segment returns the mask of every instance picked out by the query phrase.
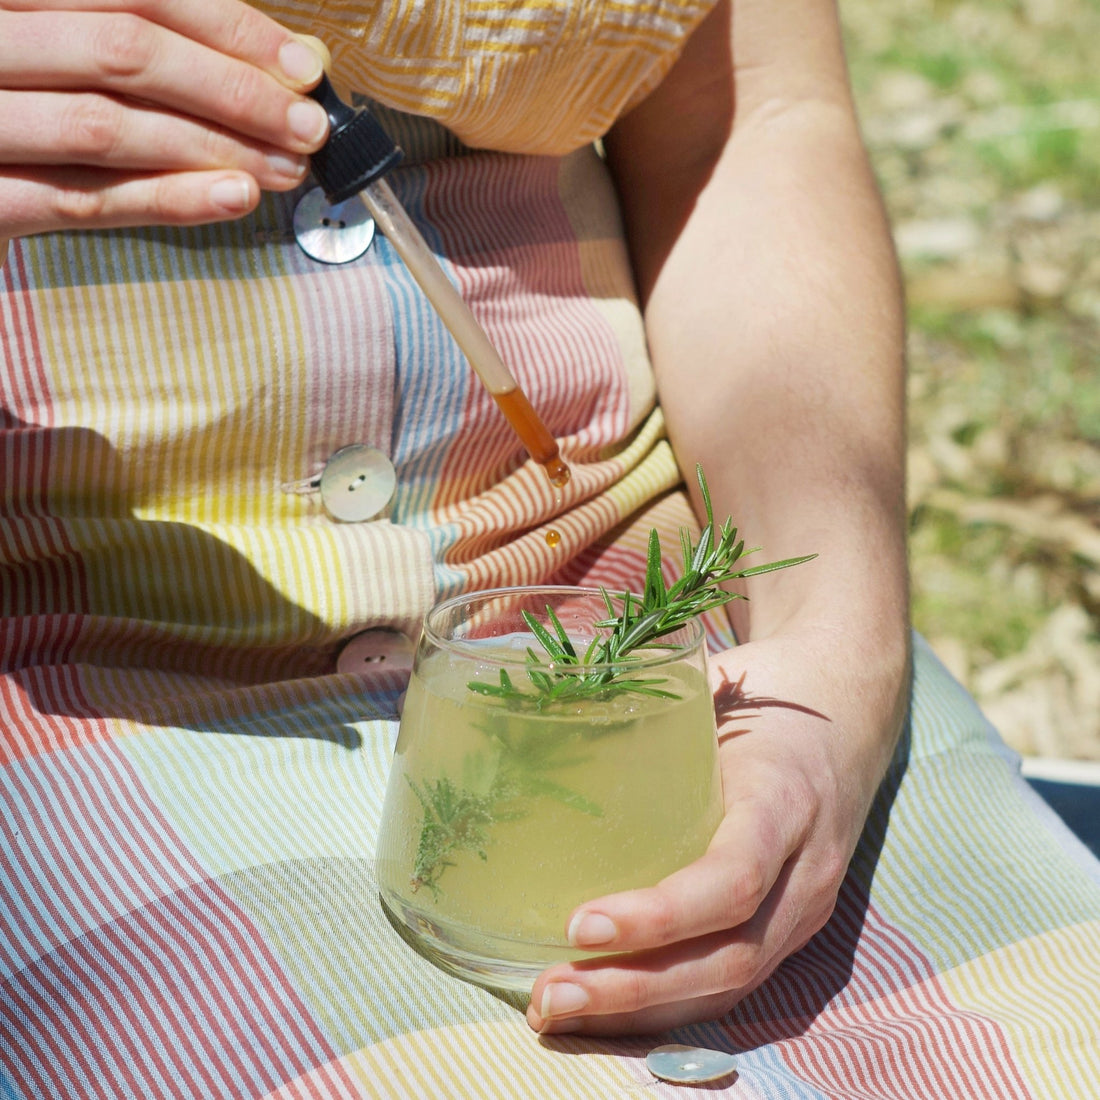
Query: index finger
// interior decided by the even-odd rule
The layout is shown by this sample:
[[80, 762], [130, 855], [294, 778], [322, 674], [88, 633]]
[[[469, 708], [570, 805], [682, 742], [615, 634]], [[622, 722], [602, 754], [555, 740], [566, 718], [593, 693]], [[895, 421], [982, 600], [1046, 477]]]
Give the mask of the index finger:
[[300, 91], [313, 86], [321, 76], [322, 68], [320, 56], [292, 32], [242, 0], [6, 0], [5, 9], [17, 12], [68, 11], [108, 13], [132, 13], [220, 52], [260, 68], [289, 88]]

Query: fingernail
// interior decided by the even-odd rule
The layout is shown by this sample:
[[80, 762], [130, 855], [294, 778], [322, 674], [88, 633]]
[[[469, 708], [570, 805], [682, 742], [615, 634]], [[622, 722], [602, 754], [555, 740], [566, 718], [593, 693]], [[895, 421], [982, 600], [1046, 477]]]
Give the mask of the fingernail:
[[282, 153], [275, 152], [265, 155], [265, 162], [270, 172], [274, 175], [282, 176], [292, 180], [296, 180], [302, 177], [306, 172], [308, 167], [306, 158]]
[[320, 142], [327, 132], [328, 122], [327, 116], [320, 104], [310, 100], [298, 100], [289, 107], [287, 117], [288, 125], [293, 134], [300, 140], [310, 146]]
[[580, 1011], [589, 1004], [589, 996], [581, 986], [566, 982], [553, 982], [544, 989], [539, 1014], [545, 1019], [557, 1016], [567, 1015]]
[[229, 212], [240, 212], [248, 209], [251, 204], [251, 196], [249, 187], [243, 180], [235, 179], [222, 179], [212, 184], [208, 193], [210, 201], [214, 204]]
[[572, 918], [567, 931], [567, 937], [570, 944], [575, 947], [583, 948], [599, 946], [609, 943], [618, 936], [617, 926], [607, 916], [597, 913], [579, 913]]
[[308, 84], [320, 76], [322, 69], [322, 61], [316, 52], [298, 40], [292, 40], [285, 43], [280, 49], [278, 55], [279, 63], [285, 75], [292, 81], [304, 84]]

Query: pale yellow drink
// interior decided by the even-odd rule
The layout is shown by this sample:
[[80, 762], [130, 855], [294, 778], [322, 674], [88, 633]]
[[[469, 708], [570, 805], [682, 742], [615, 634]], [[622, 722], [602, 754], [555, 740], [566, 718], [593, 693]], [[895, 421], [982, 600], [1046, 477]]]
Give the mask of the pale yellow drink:
[[712, 700], [699, 652], [638, 673], [677, 698], [659, 698], [623, 691], [543, 707], [488, 698], [471, 691], [470, 681], [498, 682], [501, 663], [507, 664], [517, 685], [523, 680], [522, 650], [489, 640], [457, 652], [442, 648], [421, 654], [407, 693], [377, 853], [381, 898], [398, 928], [438, 963], [463, 975], [505, 988], [527, 989], [539, 971], [554, 962], [584, 955], [566, 946], [565, 927], [570, 911], [580, 903], [611, 892], [652, 884], [704, 853], [722, 814]]

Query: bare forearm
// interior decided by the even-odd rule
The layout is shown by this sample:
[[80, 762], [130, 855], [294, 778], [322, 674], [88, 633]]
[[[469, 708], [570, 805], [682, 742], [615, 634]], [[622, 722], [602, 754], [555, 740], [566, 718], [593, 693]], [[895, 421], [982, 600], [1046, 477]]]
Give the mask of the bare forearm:
[[[857, 131], [837, 57], [822, 64], [821, 95], [780, 81], [781, 95], [769, 95], [763, 80], [735, 84], [736, 115], [724, 140], [711, 133], [715, 156], [615, 157], [625, 147], [636, 154], [665, 114], [677, 114], [674, 82], [668, 103], [648, 105], [613, 138], [612, 149], [645, 306], [647, 331], [672, 442], [686, 472], [703, 462], [719, 514], [732, 514], [746, 536], [771, 558], [817, 551], [819, 559], [795, 570], [753, 580], [751, 601], [732, 604], [742, 639], [765, 637], [798, 617], [843, 630], [856, 623], [904, 646], [906, 594], [905, 570], [903, 312], [896, 263], [882, 207]], [[676, 227], [664, 240], [651, 231], [656, 224]]]
[[773, 557], [816, 551], [820, 556], [814, 565], [755, 584], [747, 625], [753, 636], [773, 630], [792, 610], [784, 593], [804, 609], [809, 589], [841, 596], [853, 609], [863, 603], [872, 571], [883, 583], [877, 595], [891, 605], [904, 599], [904, 492], [903, 335], [899, 287], [888, 235], [869, 181], [861, 181], [858, 165], [842, 163], [814, 109], [804, 108], [805, 120], [783, 120], [805, 131], [775, 154], [765, 133], [729, 148], [654, 283], [646, 308], [647, 328], [673, 444], [686, 470], [703, 461], [719, 508], [730, 512], [751, 540]]

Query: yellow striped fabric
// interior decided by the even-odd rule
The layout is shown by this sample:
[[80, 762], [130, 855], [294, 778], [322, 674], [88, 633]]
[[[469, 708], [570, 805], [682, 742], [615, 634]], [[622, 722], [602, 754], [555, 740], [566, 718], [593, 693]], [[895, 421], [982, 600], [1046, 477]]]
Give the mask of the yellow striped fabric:
[[[1094, 950], [1100, 931], [1100, 921], [1090, 921], [1027, 938], [971, 960], [942, 976], [943, 985], [960, 1004], [999, 1023], [1016, 1052], [1022, 1071], [1038, 1095], [1053, 1097], [1089, 1097], [1100, 1081], [1100, 1040], [1095, 1031], [1097, 990], [1085, 960], [1095, 960]], [[1050, 1057], [1051, 1034], [1057, 1034], [1067, 1053], [1061, 1057]]]
[[439, 120], [472, 147], [541, 154], [563, 154], [601, 137], [617, 116], [650, 91], [670, 67], [688, 34], [712, 6], [714, 0], [465, 0], [394, 0], [353, 3], [343, 0], [314, 3], [274, 0], [257, 5], [294, 30], [323, 38], [332, 52], [336, 78], [389, 107]]

